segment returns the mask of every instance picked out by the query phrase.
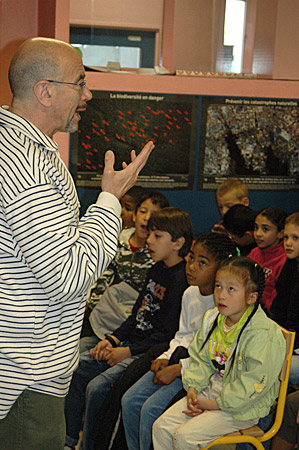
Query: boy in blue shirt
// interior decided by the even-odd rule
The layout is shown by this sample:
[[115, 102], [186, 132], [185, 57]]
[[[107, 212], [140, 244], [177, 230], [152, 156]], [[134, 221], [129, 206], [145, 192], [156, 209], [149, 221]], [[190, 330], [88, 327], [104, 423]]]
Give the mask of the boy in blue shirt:
[[185, 273], [185, 257], [188, 253], [193, 239], [193, 235], [191, 219], [187, 213], [176, 208], [165, 208], [152, 214], [148, 226], [149, 230], [148, 245], [149, 252], [152, 258], [156, 263], [149, 271], [143, 288], [136, 302], [131, 316], [117, 329], [94, 347], [91, 352], [86, 352], [81, 354], [79, 366], [75, 372], [65, 404], [66, 428], [67, 432], [66, 443], [70, 448], [74, 448], [77, 443], [82, 423], [82, 418], [85, 405], [85, 416], [83, 432], [83, 450], [91, 450], [95, 447], [89, 436], [93, 426], [95, 416], [99, 410], [104, 399], [111, 386], [119, 377], [127, 366], [135, 359], [139, 357], [156, 344], [171, 340], [178, 329], [182, 295], [188, 285]]

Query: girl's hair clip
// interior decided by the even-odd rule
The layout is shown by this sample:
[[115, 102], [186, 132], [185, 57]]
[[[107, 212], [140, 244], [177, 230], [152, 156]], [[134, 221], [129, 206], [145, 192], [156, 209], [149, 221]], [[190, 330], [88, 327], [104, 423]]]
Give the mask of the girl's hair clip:
[[241, 256], [241, 253], [239, 248], [237, 246], [236, 248], [237, 256]]
[[255, 269], [258, 265], [256, 262], [254, 265]]

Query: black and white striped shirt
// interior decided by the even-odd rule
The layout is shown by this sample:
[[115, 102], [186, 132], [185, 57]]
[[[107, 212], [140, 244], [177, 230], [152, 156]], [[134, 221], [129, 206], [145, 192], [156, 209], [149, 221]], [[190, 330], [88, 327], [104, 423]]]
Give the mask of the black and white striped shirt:
[[115, 254], [120, 228], [120, 204], [114, 196], [108, 193], [101, 193], [97, 202], [89, 208], [84, 217], [79, 220], [79, 204], [74, 184], [70, 175], [59, 155], [57, 144], [26, 120], [2, 107], [0, 111], [0, 419], [4, 418], [22, 391], [27, 388], [43, 393], [60, 397], [66, 395], [72, 373], [78, 362], [78, 342], [85, 306], [85, 293], [101, 274]]

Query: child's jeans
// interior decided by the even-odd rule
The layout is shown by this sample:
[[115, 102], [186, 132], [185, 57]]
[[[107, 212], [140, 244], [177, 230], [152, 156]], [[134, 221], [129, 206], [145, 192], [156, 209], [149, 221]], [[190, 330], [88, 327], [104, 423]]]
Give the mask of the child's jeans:
[[152, 439], [152, 426], [154, 422], [164, 411], [172, 399], [182, 388], [182, 383], [181, 378], [176, 378], [170, 385], [158, 385], [153, 383], [154, 373], [149, 371], [132, 386], [124, 395], [122, 401], [122, 415], [126, 438], [127, 443], [129, 450], [149, 450]]
[[[78, 368], [74, 372], [69, 392], [65, 400], [66, 435], [66, 444], [73, 446], [77, 444], [79, 437], [79, 433], [82, 427], [82, 421], [84, 410], [83, 445], [84, 450], [94, 450], [94, 443], [90, 437], [91, 432], [93, 428], [96, 416], [101, 407], [102, 403], [110, 389], [112, 384], [117, 380], [127, 366], [135, 359], [142, 355], [138, 355], [128, 358], [112, 367], [110, 367], [106, 361], [98, 361], [91, 357], [89, 351], [80, 354], [80, 360]], [[128, 342], [123, 342], [119, 346], [128, 346]]]

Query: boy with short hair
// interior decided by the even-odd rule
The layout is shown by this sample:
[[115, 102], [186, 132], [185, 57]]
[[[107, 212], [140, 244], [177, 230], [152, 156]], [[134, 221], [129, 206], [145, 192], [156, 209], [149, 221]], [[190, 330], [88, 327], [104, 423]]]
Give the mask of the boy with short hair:
[[185, 273], [185, 257], [189, 252], [193, 238], [193, 231], [190, 217], [187, 213], [176, 208], [165, 208], [152, 214], [148, 226], [150, 231], [148, 239], [149, 252], [156, 263], [149, 271], [143, 288], [134, 306], [132, 314], [121, 326], [94, 347], [91, 352], [81, 353], [79, 367], [74, 373], [69, 393], [65, 402], [65, 409], [67, 432], [66, 444], [71, 447], [76, 445], [81, 427], [85, 402], [85, 416], [83, 434], [84, 450], [93, 450], [94, 445], [89, 436], [93, 426], [95, 417], [106, 395], [111, 388], [111, 384], [115, 382], [130, 363], [142, 355], [154, 345], [171, 340], [178, 329], [182, 295], [188, 285]]
[[223, 219], [223, 224], [230, 238], [235, 242], [239, 249], [242, 256], [247, 256], [252, 249], [256, 247], [256, 244], [253, 233], [256, 214], [251, 208], [242, 204], [238, 204], [233, 206], [224, 214]]
[[132, 215], [135, 228], [132, 227], [123, 229], [119, 236], [118, 247], [114, 258], [107, 269], [98, 280], [96, 284], [92, 289], [88, 301], [88, 308], [93, 309], [107, 288], [113, 284], [119, 283], [123, 281], [130, 285], [134, 289], [139, 292], [143, 285], [148, 269], [154, 264], [147, 251], [146, 240], [148, 236], [148, 230], [147, 225], [152, 213], [155, 211], [170, 206], [167, 199], [160, 191], [145, 191], [137, 203], [133, 216]]
[[98, 281], [96, 288], [94, 288], [89, 300], [89, 309], [93, 310], [89, 313], [87, 312], [81, 337], [80, 344], [80, 352], [95, 345], [98, 339], [104, 339], [105, 334], [110, 332], [122, 324], [131, 313], [132, 309], [145, 280], [148, 270], [154, 263], [148, 251], [146, 243], [148, 235], [148, 222], [153, 212], [169, 206], [167, 198], [161, 193], [157, 191], [148, 191], [139, 199], [133, 217], [135, 228], [129, 228], [123, 229], [119, 237], [119, 241], [117, 251], [113, 261]]
[[[249, 205], [249, 197], [248, 190], [245, 184], [238, 178], [228, 178], [219, 185], [216, 191], [216, 195], [217, 203], [222, 218], [228, 209], [237, 204]], [[219, 223], [214, 225], [211, 231], [215, 232], [226, 233], [222, 220]]]

